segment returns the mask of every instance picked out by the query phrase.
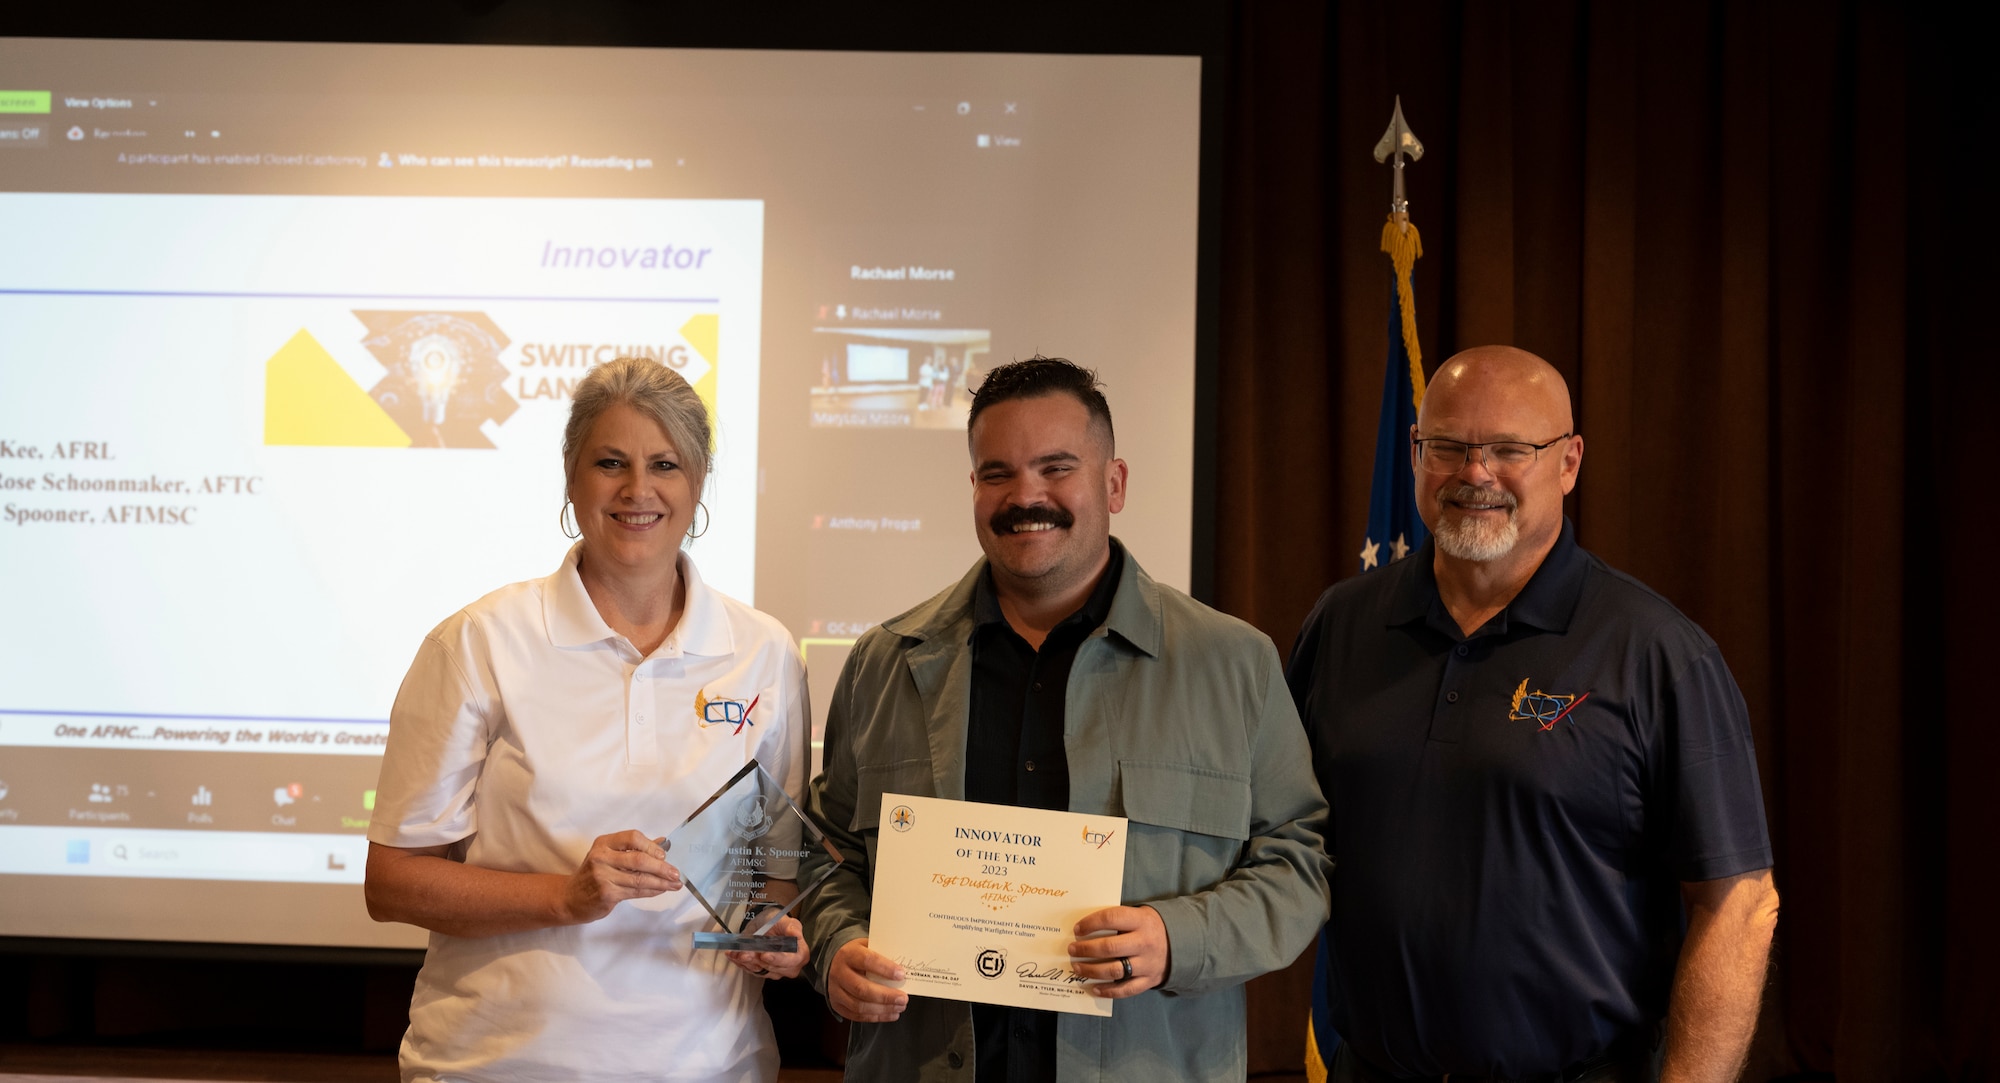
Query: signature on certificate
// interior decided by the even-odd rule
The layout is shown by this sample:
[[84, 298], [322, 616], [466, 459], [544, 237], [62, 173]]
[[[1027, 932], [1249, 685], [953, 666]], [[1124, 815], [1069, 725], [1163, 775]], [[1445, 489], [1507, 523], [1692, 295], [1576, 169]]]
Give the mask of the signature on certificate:
[[1079, 984], [1089, 980], [1067, 967], [1037, 964], [1032, 962], [1023, 962], [1017, 968], [1017, 976], [1023, 979], [1071, 984]]

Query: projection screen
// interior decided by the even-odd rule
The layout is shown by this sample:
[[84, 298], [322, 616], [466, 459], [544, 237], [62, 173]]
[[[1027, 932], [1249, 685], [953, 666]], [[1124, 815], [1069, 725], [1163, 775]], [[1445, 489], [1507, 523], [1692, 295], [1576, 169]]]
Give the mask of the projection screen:
[[420, 930], [369, 922], [360, 903], [365, 834], [391, 700], [425, 631], [496, 586], [548, 574], [562, 561], [560, 432], [574, 385], [594, 365], [625, 353], [655, 356], [685, 374], [717, 419], [717, 464], [705, 497], [713, 526], [690, 549], [708, 582], [781, 618], [803, 646], [819, 708], [857, 634], [953, 582], [975, 558], [964, 428], [969, 391], [994, 364], [1041, 351], [1099, 368], [1108, 386], [1132, 495], [1113, 527], [1156, 577], [1185, 589], [1191, 566], [1200, 61], [1196, 58], [0, 39], [0, 787], [0, 935], [416, 947]]

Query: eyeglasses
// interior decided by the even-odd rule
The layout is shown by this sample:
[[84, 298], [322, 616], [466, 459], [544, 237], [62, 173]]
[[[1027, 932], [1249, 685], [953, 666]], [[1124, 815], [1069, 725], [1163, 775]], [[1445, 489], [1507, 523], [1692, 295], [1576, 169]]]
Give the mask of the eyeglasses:
[[1472, 451], [1479, 448], [1481, 454], [1480, 461], [1487, 471], [1496, 476], [1509, 477], [1523, 473], [1535, 464], [1541, 451], [1570, 438], [1574, 432], [1568, 432], [1542, 444], [1513, 441], [1470, 443], [1441, 438], [1413, 438], [1413, 443], [1418, 447], [1420, 465], [1428, 471], [1443, 474], [1456, 473], [1464, 468]]

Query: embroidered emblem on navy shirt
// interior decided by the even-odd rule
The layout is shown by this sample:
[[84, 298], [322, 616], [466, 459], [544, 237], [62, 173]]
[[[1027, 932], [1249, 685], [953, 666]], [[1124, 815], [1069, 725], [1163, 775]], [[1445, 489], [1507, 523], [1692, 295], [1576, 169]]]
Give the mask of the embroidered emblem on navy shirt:
[[1514, 721], [1535, 721], [1543, 731], [1547, 731], [1563, 720], [1590, 695], [1588, 691], [1582, 694], [1553, 694], [1538, 690], [1532, 693], [1528, 691], [1529, 678], [1524, 678], [1513, 694], [1508, 719]]
[[733, 725], [732, 735], [740, 733], [745, 725], [754, 726], [755, 722], [751, 715], [762, 695], [756, 696], [746, 702], [739, 699], [706, 697], [705, 689], [699, 689], [695, 702], [695, 709], [698, 725], [703, 729], [720, 725]]

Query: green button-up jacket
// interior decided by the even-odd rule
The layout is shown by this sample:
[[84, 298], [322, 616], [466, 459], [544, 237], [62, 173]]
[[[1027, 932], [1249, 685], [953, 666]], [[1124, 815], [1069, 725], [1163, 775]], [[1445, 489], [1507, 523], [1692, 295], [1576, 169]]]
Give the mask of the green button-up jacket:
[[[1248, 1067], [1242, 982], [1293, 962], [1327, 919], [1329, 862], [1321, 844], [1327, 808], [1311, 770], [1310, 754], [1272, 642], [1258, 631], [1151, 579], [1128, 554], [1108, 618], [1079, 648], [1066, 693], [1065, 740], [1070, 776], [1070, 811], [1128, 818], [1123, 902], [1150, 905], [1161, 915], [1170, 940], [1170, 973], [1161, 988], [1117, 1002], [1111, 1018], [1065, 1014], [1059, 1021], [1058, 1077], [1063, 1081], [1242, 1080]], [[823, 993], [831, 960], [843, 944], [868, 934], [880, 801], [885, 791], [963, 800], [972, 661], [973, 597], [983, 560], [953, 588], [863, 634], [846, 664], [829, 707], [824, 770], [812, 783], [808, 810], [848, 860], [801, 909], [812, 953], [812, 979]], [[895, 1024], [854, 1024], [847, 1054], [849, 1079], [972, 1082], [975, 1070], [972, 1013], [964, 1002], [915, 997]], [[802, 862], [801, 879], [809, 883], [823, 866], [824, 858]]]

